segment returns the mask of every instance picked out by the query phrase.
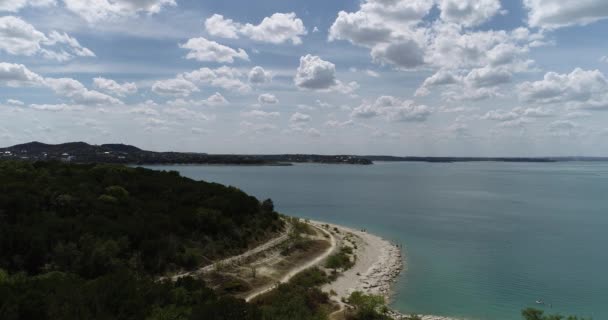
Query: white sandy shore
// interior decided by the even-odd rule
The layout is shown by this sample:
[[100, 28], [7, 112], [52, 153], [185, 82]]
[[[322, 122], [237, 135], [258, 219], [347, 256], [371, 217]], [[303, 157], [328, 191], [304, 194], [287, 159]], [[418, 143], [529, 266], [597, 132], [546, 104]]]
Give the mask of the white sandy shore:
[[[405, 265], [401, 250], [398, 246], [378, 236], [363, 231], [328, 223], [313, 221], [312, 224], [321, 228], [325, 225], [329, 225], [330, 229], [338, 228], [339, 233], [332, 232], [338, 243], [336, 250], [344, 245], [355, 246], [356, 262], [352, 268], [346, 271], [335, 281], [326, 285], [322, 289], [327, 292], [333, 290], [336, 294], [337, 302], [342, 304], [341, 300], [348, 297], [353, 291], [360, 291], [369, 294], [381, 295], [389, 302], [393, 293], [392, 286]], [[420, 315], [423, 320], [456, 320], [452, 318], [428, 315]], [[396, 311], [391, 310], [390, 315], [395, 319], [400, 319], [406, 317]], [[356, 237], [346, 237], [347, 233], [352, 233]]]

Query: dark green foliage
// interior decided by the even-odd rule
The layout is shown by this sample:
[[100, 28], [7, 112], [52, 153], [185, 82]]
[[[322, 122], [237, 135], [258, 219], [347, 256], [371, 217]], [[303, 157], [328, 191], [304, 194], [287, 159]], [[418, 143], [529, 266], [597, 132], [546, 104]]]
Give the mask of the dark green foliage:
[[328, 276], [324, 271], [316, 267], [314, 267], [302, 272], [291, 279], [290, 283], [300, 286], [305, 287], [313, 287], [320, 286], [329, 282]]
[[[205, 287], [202, 281], [191, 278], [183, 278], [176, 282], [158, 282], [149, 277], [138, 276], [126, 270], [122, 270], [89, 281], [72, 274], [53, 272], [30, 277], [20, 274], [14, 275], [0, 284], [0, 316], [3, 320], [24, 319], [59, 319], [63, 320], [94, 319], [201, 319], [260, 319], [259, 312], [241, 300], [217, 297], [211, 290]], [[214, 316], [207, 317], [210, 313]]]
[[263, 204], [237, 189], [209, 183], [192, 181], [177, 174], [111, 165], [69, 165], [57, 163], [41, 163], [0, 162], [0, 267], [10, 272], [26, 271], [29, 275], [54, 270], [69, 271], [90, 279], [108, 273], [121, 266], [129, 266], [148, 274], [159, 274], [178, 269], [190, 269], [204, 262], [204, 258], [213, 259], [243, 250], [248, 244], [264, 238], [280, 229], [281, 223], [269, 200]]
[[587, 319], [585, 318], [580, 318], [576, 316], [570, 316], [566, 317], [559, 315], [546, 315], [545, 316], [544, 311], [532, 308], [527, 308], [522, 311], [522, 313], [523, 319], [528, 320], [585, 320]]
[[351, 259], [348, 253], [350, 249], [350, 252], [352, 252], [352, 249], [341, 248], [340, 251], [328, 257], [325, 266], [331, 269], [341, 269], [346, 270], [352, 267], [354, 263]]
[[261, 312], [255, 307], [232, 297], [219, 297], [199, 280], [184, 278], [175, 283], [158, 281], [159, 276], [169, 271], [194, 268], [211, 260], [245, 250], [249, 244], [264, 240], [282, 228], [282, 222], [269, 204], [264, 205], [237, 189], [183, 178], [175, 172], [164, 172], [110, 165], [71, 165], [49, 162], [28, 163], [22, 162], [0, 162], [0, 319], [66, 319], [143, 319], [154, 320], [261, 319]]
[[372, 295], [368, 295], [358, 291], [354, 291], [350, 296], [348, 300], [348, 303], [355, 307], [355, 312], [350, 319], [355, 320], [389, 320], [392, 319], [383, 313], [386, 309], [385, 302], [383, 296]]
[[316, 286], [325, 282], [323, 271], [315, 268], [306, 271], [295, 277], [288, 284], [280, 284], [277, 289], [258, 298], [254, 303], [259, 307], [262, 312], [264, 320], [325, 320], [330, 312], [331, 306], [329, 296], [323, 292]]

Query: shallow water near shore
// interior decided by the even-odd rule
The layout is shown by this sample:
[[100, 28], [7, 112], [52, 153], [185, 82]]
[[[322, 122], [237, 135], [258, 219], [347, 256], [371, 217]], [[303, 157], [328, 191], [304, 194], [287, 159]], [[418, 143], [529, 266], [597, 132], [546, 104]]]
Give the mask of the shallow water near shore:
[[154, 169], [178, 171], [187, 177], [235, 186], [261, 199], [272, 198], [279, 212], [367, 230], [403, 245], [408, 266], [395, 285], [396, 294], [391, 305], [401, 312], [431, 314], [481, 320], [517, 320], [522, 308], [535, 305], [535, 300], [542, 299], [548, 312], [574, 313], [599, 319], [608, 319], [608, 231], [608, 163], [569, 162], [565, 163], [378, 163], [372, 166], [301, 164], [289, 167], [189, 166], [147, 166]]

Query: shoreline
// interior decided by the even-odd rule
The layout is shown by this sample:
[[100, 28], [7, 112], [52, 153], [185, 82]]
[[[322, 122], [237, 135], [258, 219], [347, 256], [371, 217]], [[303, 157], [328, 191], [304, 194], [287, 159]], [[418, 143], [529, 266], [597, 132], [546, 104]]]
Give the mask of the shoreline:
[[[377, 235], [360, 230], [335, 224], [310, 220], [311, 225], [329, 231], [337, 240], [336, 250], [344, 245], [355, 247], [356, 261], [353, 267], [345, 271], [334, 281], [321, 287], [323, 291], [337, 293], [334, 297], [340, 306], [344, 307], [343, 298], [348, 298], [353, 291], [360, 291], [366, 294], [382, 295], [388, 306], [394, 294], [394, 285], [401, 272], [406, 269], [407, 258], [399, 246]], [[458, 320], [449, 317], [429, 315], [418, 315], [423, 320]], [[410, 316], [401, 313], [389, 307], [388, 315], [395, 319], [405, 319]], [[328, 230], [325, 226], [330, 226]], [[336, 229], [340, 232], [332, 231]], [[354, 237], [347, 236], [353, 234]]]

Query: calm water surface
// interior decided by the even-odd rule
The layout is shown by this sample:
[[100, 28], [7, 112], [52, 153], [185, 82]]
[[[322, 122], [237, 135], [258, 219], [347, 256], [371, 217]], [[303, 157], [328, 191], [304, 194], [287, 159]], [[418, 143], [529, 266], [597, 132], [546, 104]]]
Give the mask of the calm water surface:
[[541, 299], [552, 304], [551, 312], [575, 313], [599, 320], [608, 318], [608, 163], [576, 163], [547, 164], [475, 163], [441, 164], [419, 163], [378, 163], [372, 166], [326, 165], [305, 164], [288, 167], [176, 166], [153, 166], [149, 168], [180, 171], [183, 176], [236, 186], [260, 198], [272, 198], [278, 210], [287, 214], [327, 221], [358, 228], [365, 228], [386, 238], [404, 244], [408, 269], [398, 280], [393, 306], [400, 311], [463, 317], [479, 320], [518, 320], [520, 309], [534, 305], [534, 300]]

